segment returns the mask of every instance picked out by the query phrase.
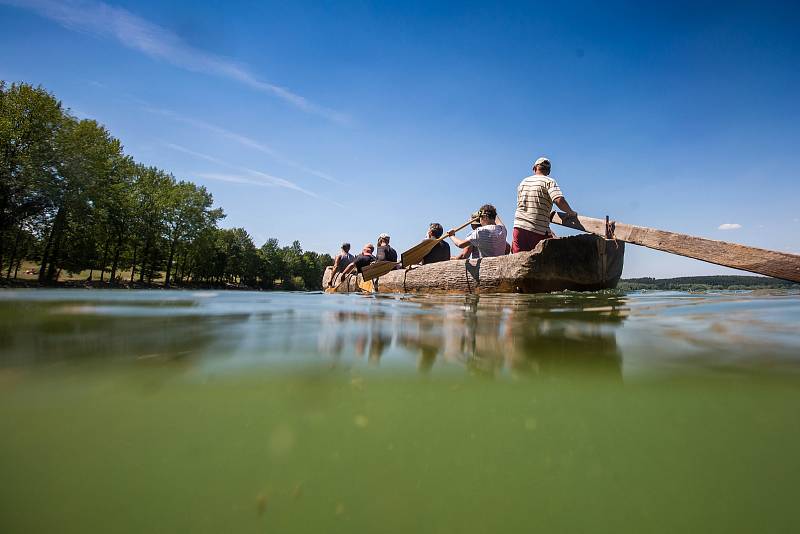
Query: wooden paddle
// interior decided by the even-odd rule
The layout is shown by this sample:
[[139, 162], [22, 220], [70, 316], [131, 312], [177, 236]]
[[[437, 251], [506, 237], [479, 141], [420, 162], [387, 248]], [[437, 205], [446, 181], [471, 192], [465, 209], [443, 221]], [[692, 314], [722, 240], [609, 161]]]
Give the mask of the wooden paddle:
[[390, 272], [396, 268], [398, 264], [398, 262], [383, 260], [379, 260], [362, 268], [361, 274], [364, 281], [372, 280]]
[[614, 222], [582, 216], [569, 218], [563, 213], [555, 212], [552, 217], [552, 222], [567, 227], [626, 242], [733, 268], [795, 282], [800, 282], [800, 255], [774, 251], [676, 233], [662, 230]]
[[[441, 241], [447, 238], [447, 233], [445, 233], [440, 237], [435, 239], [431, 238], [427, 238], [417, 245], [402, 253], [401, 258], [402, 267], [408, 267], [417, 264]], [[455, 230], [457, 232], [476, 221], [478, 219], [471, 219]]]

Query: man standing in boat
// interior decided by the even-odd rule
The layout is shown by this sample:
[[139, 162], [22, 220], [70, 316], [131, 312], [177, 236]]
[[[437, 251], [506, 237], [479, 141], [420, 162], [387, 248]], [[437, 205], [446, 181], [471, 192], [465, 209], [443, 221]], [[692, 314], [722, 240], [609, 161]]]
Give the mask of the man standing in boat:
[[523, 179], [518, 187], [517, 208], [515, 213], [512, 243], [512, 253], [516, 253], [531, 250], [542, 240], [552, 236], [549, 227], [551, 207], [554, 203], [570, 217], [577, 215], [564, 197], [556, 181], [550, 177], [551, 163], [547, 157], [540, 157], [535, 162], [533, 168], [534, 174]]
[[501, 256], [506, 253], [506, 244], [507, 230], [504, 224], [498, 215], [495, 207], [490, 204], [485, 204], [479, 211], [480, 217], [479, 222], [481, 226], [474, 230], [463, 240], [455, 237], [455, 230], [448, 231], [448, 235], [456, 246], [460, 248], [464, 248], [474, 245], [478, 250], [481, 257], [488, 257]]

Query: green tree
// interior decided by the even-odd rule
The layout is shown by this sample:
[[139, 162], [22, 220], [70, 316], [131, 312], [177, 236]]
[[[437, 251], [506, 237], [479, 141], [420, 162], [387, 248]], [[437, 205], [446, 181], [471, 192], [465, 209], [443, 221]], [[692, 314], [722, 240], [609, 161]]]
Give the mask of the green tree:
[[[64, 118], [60, 102], [42, 88], [35, 88], [26, 84], [13, 84], [9, 86], [0, 80], [0, 267], [9, 253], [9, 265], [14, 262], [24, 234], [38, 231], [45, 212], [51, 204], [52, 185], [57, 161], [56, 139]], [[13, 244], [7, 252], [7, 244]]]

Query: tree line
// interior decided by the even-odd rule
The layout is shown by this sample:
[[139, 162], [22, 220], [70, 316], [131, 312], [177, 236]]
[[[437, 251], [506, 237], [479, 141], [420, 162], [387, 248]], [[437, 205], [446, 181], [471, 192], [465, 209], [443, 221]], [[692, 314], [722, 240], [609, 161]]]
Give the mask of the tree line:
[[703, 276], [681, 277], [665, 279], [657, 279], [649, 277], [619, 280], [618, 289], [625, 290], [640, 290], [644, 289], [655, 290], [712, 290], [727, 289], [731, 290], [746, 289], [795, 289], [800, 288], [800, 284], [792, 282], [769, 277], [740, 275], [713, 275], [709, 276]]
[[41, 87], [0, 81], [0, 270], [0, 276], [16, 278], [24, 260], [37, 264], [39, 283], [55, 284], [62, 273], [88, 272], [87, 280], [114, 285], [160, 281], [166, 287], [185, 284], [238, 284], [267, 289], [320, 289], [323, 268], [333, 263], [331, 256], [303, 250], [298, 241], [283, 247], [273, 238], [258, 249], [244, 228], [222, 229], [217, 224], [226, 216], [221, 208], [214, 208], [212, 195], [205, 187], [177, 179], [167, 171], [135, 162], [104, 126], [93, 120], [75, 118], [53, 95]]

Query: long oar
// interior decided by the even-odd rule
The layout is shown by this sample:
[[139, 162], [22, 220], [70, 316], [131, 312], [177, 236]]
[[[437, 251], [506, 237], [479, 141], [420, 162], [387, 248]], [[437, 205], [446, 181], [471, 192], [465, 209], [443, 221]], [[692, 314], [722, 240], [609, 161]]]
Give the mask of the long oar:
[[[445, 233], [440, 237], [435, 239], [431, 238], [426, 239], [417, 245], [402, 253], [401, 258], [402, 266], [406, 267], [417, 264], [441, 241], [447, 237], [447, 233]], [[475, 221], [475, 219], [471, 219], [455, 230], [457, 232], [464, 228]]]
[[380, 260], [363, 267], [361, 273], [363, 280], [367, 281], [372, 280], [390, 272], [398, 267], [398, 262]]
[[800, 282], [800, 255], [774, 251], [644, 227], [581, 216], [569, 218], [563, 213], [553, 213], [552, 222], [567, 227], [627, 242], [724, 266], [795, 282]]

